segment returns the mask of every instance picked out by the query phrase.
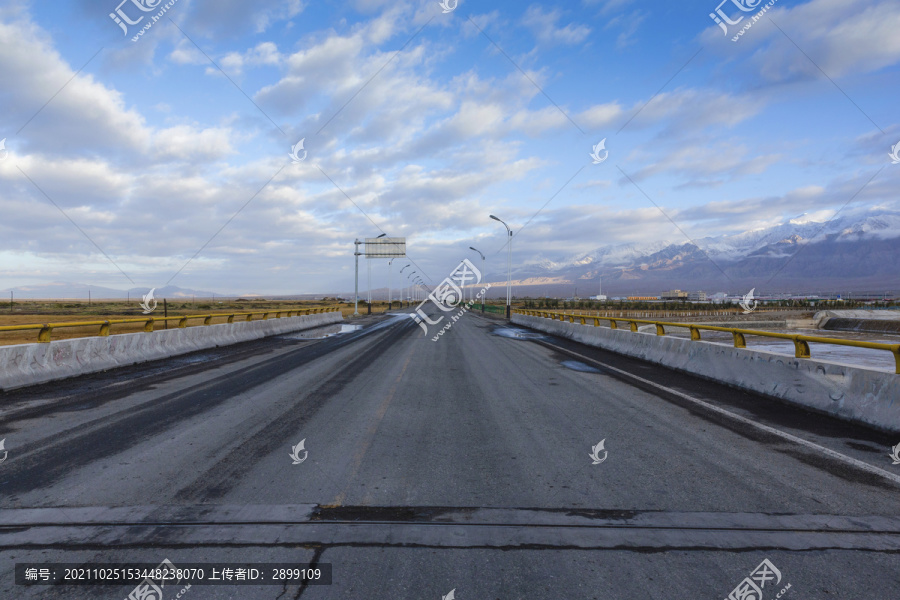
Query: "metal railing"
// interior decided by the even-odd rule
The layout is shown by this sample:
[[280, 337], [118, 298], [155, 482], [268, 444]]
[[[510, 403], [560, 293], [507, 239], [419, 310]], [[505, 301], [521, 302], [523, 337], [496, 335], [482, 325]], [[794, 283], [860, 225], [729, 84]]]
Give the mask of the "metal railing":
[[[747, 314], [740, 308], [722, 308], [706, 310], [688, 310], [671, 308], [641, 309], [614, 309], [608, 308], [592, 309], [586, 313], [585, 309], [567, 308], [537, 309], [524, 309], [546, 312], [552, 312], [568, 314], [598, 316], [602, 318], [613, 317], [619, 320], [625, 320], [629, 318], [640, 318], [657, 316], [666, 317], [705, 317], [742, 315]], [[795, 308], [763, 307], [754, 308], [753, 315], [758, 315], [768, 313], [807, 313], [811, 311], [806, 308]]]
[[655, 325], [657, 336], [666, 336], [665, 327], [689, 328], [691, 341], [701, 341], [701, 330], [725, 332], [732, 334], [734, 348], [746, 348], [746, 335], [791, 340], [795, 346], [795, 358], [811, 358], [809, 343], [818, 343], [890, 351], [895, 358], [895, 373], [900, 374], [900, 344], [891, 344], [792, 334], [706, 325], [700, 325], [630, 318], [594, 316], [535, 310], [518, 310], [513, 311], [519, 314], [547, 318], [574, 323], [577, 318], [582, 325], [587, 325], [587, 320], [593, 320], [593, 326], [600, 326], [600, 321], [608, 321], [611, 329], [618, 329], [618, 321], [629, 323], [630, 332], [638, 332], [638, 324]]
[[256, 312], [215, 314], [162, 317], [150, 317], [126, 319], [112, 319], [100, 321], [90, 321], [0, 326], [0, 332], [13, 331], [38, 330], [38, 343], [47, 343], [51, 342], [51, 334], [54, 329], [80, 327], [99, 327], [98, 336], [109, 336], [111, 325], [131, 323], [144, 323], [143, 332], [153, 332], [156, 323], [166, 323], [170, 321], [178, 321], [177, 328], [187, 328], [189, 320], [203, 319], [202, 325], [211, 325], [213, 318], [227, 317], [226, 323], [234, 323], [236, 317], [244, 317], [243, 321], [253, 321], [253, 315], [262, 315], [261, 320], [267, 320], [274, 312], [274, 318], [297, 316], [339, 311], [339, 308], [309, 308], [311, 309], [279, 310]]

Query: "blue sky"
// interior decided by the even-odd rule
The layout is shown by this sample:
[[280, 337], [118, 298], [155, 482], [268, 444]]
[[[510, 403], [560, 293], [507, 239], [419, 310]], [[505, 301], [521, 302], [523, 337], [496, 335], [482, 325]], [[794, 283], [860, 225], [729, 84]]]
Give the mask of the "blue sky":
[[[119, 1], [27, 2], [8, 0], [0, 6], [0, 132], [9, 153], [0, 163], [0, 288], [70, 280], [115, 288], [176, 286], [230, 293], [306, 293], [352, 290], [354, 237], [407, 236], [409, 255], [434, 284], [476, 246], [488, 255], [489, 271], [502, 271], [504, 230], [487, 216], [496, 213], [515, 229], [514, 264], [569, 260], [603, 245], [696, 239], [770, 226], [792, 219], [827, 220], [835, 215], [898, 209], [898, 170], [887, 154], [900, 139], [896, 98], [900, 97], [900, 4], [890, 1], [780, 0], [735, 43], [709, 18], [718, 2], [613, 0], [550, 3], [461, 1], [447, 14], [436, 1], [298, 1], [179, 0], [134, 43], [131, 38], [163, 5], [157, 0], [128, 0], [120, 9], [132, 19], [147, 15], [125, 35], [109, 16]], [[743, 12], [729, 0], [722, 10], [741, 27], [759, 10]], [[591, 147], [605, 137], [609, 159], [592, 165]], [[308, 156], [296, 165], [287, 154], [302, 137]]]

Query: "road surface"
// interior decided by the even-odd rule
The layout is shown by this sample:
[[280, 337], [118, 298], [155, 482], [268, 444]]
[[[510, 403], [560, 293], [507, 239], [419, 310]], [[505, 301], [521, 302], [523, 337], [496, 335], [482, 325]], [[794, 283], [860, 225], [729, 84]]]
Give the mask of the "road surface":
[[0, 470], [0, 598], [126, 599], [135, 585], [15, 586], [15, 563], [229, 563], [330, 564], [332, 585], [166, 585], [162, 599], [388, 599], [523, 600], [727, 598], [765, 559], [778, 570], [757, 572], [764, 599], [900, 599], [900, 466], [893, 466], [887, 452], [897, 439], [695, 378], [469, 313], [435, 341], [406, 316], [366, 317], [358, 330], [322, 338], [292, 334], [0, 394], [0, 435], [9, 453]]

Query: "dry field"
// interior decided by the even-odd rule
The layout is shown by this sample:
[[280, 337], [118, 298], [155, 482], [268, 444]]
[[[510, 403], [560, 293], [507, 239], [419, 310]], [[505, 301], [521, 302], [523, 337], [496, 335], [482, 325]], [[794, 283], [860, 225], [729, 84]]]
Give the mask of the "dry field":
[[[16, 300], [11, 310], [8, 302], [0, 303], [0, 327], [12, 325], [35, 325], [129, 319], [141, 319], [133, 323], [111, 324], [110, 335], [142, 332], [146, 317], [154, 317], [156, 329], [177, 327], [177, 321], [171, 319], [167, 325], [161, 321], [165, 314], [162, 301], [151, 315], [144, 316], [137, 300], [125, 301], [112, 301], [96, 300], [89, 304], [83, 300]], [[337, 302], [333, 300], [311, 301], [280, 301], [259, 299], [223, 300], [197, 299], [193, 300], [167, 301], [167, 313], [169, 317], [204, 315], [218, 315], [211, 320], [212, 324], [227, 322], [229, 314], [253, 312], [253, 320], [262, 319], [262, 313], [268, 311], [271, 319], [277, 311], [300, 310], [310, 308], [340, 308], [345, 319], [352, 316], [354, 308], [352, 302]], [[693, 320], [702, 319], [715, 320], [719, 319], [736, 320], [785, 317], [794, 318], [803, 311], [758, 311], [750, 315], [742, 315], [740, 309], [727, 309], [692, 311], [612, 310], [552, 309], [557, 312], [652, 319]], [[99, 324], [81, 327], [54, 328], [51, 339], [58, 340], [99, 335]], [[37, 343], [38, 329], [19, 331], [0, 331], [0, 346], [27, 343]], [[372, 306], [372, 314], [386, 312], [387, 302], [375, 302]], [[504, 306], [492, 302], [488, 307], [489, 312], [503, 313]], [[188, 326], [202, 326], [203, 319], [188, 320]], [[361, 315], [367, 314], [365, 303], [361, 301], [359, 308]], [[519, 303], [514, 302], [514, 307], [521, 307]]]

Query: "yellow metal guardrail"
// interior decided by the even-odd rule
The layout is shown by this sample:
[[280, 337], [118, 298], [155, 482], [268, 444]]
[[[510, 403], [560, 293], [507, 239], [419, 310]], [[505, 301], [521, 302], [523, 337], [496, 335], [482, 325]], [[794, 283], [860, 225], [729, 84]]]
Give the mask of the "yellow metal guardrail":
[[665, 327], [675, 327], [689, 329], [692, 341], [701, 341], [701, 330], [728, 332], [732, 334], [735, 348], [746, 348], [746, 335], [791, 340], [794, 344], [796, 358], [811, 358], [809, 343], [819, 343], [891, 351], [895, 360], [895, 373], [900, 374], [900, 344], [891, 344], [792, 334], [705, 325], [700, 325], [618, 317], [601, 317], [597, 316], [533, 310], [515, 310], [514, 312], [530, 316], [549, 318], [556, 320], [574, 322], [578, 318], [581, 325], [586, 325], [588, 320], [593, 320], [593, 326], [600, 326], [600, 321], [608, 321], [611, 329], [618, 329], [618, 321], [629, 323], [630, 331], [638, 332], [638, 324], [655, 325], [657, 336], [666, 336]]
[[99, 336], [110, 336], [110, 325], [130, 323], [144, 323], [144, 332], [153, 332], [155, 323], [159, 322], [178, 321], [178, 328], [186, 328], [188, 320], [203, 319], [203, 325], [212, 325], [212, 318], [227, 317], [227, 323], [233, 323], [236, 317], [244, 317], [244, 321], [252, 321], [254, 315], [262, 315], [262, 320], [267, 320], [273, 312], [275, 318], [298, 316], [338, 311], [336, 308], [312, 308], [311, 309], [285, 310], [257, 312], [196, 315], [165, 317], [153, 317], [126, 319], [116, 319], [100, 321], [91, 321], [0, 326], [0, 332], [9, 331], [38, 330], [38, 343], [49, 343], [51, 339], [51, 334], [54, 329], [63, 328], [99, 326]]

